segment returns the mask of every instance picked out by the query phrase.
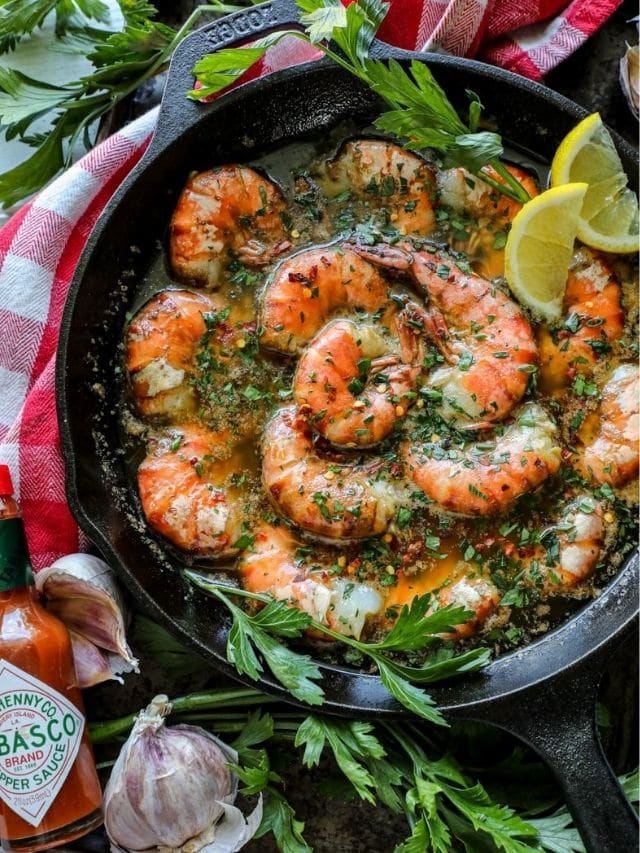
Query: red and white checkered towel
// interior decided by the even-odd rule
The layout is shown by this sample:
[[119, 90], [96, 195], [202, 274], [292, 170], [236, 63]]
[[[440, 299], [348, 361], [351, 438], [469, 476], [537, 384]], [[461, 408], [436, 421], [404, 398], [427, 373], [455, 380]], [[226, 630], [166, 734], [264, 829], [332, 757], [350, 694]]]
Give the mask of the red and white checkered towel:
[[[54, 397], [54, 363], [59, 324], [67, 291], [83, 245], [106, 202], [144, 152], [153, 130], [157, 112], [153, 110], [101, 144], [20, 210], [0, 232], [0, 462], [10, 464], [24, 512], [29, 545], [36, 570], [64, 554], [82, 549], [85, 544], [66, 506]], [[619, 0], [519, 0], [392, 0], [392, 7], [380, 31], [381, 38], [402, 48], [434, 50], [484, 59], [537, 80], [584, 42], [620, 4]], [[284, 42], [269, 52], [259, 71], [264, 73], [309, 59], [309, 48], [295, 39], [290, 45]]]

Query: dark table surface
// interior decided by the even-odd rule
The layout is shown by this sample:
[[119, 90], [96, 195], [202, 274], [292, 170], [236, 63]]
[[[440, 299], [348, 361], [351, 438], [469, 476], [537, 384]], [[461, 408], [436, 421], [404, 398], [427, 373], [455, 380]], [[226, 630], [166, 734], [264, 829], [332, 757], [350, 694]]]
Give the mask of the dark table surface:
[[[627, 43], [634, 44], [638, 39], [636, 25], [628, 22], [637, 12], [637, 4], [625, 2], [596, 35], [546, 77], [546, 84], [590, 110], [598, 110], [605, 121], [631, 143], [637, 145], [638, 125], [628, 108], [618, 82], [619, 61]], [[361, 802], [342, 803], [332, 800], [330, 806], [314, 785], [310, 785], [308, 772], [289, 785], [288, 793], [306, 827], [304, 835], [318, 853], [389, 853], [404, 835], [404, 822], [396, 819], [384, 809], [375, 809]], [[613, 655], [602, 685], [601, 700], [610, 713], [610, 725], [603, 734], [604, 745], [610, 760], [618, 773], [637, 765], [638, 743], [638, 640], [634, 635]], [[144, 676], [128, 677], [126, 687], [109, 683], [86, 693], [88, 712], [100, 718], [115, 716], [138, 709], [156, 692], [174, 694], [200, 688], [212, 679], [205, 673], [195, 681], [175, 681], [142, 660]], [[154, 104], [162, 91], [158, 82], [143, 89], [131, 103], [114, 115], [108, 127], [109, 132]], [[173, 25], [181, 23], [197, 3], [192, 0], [155, 0], [162, 20]], [[244, 848], [250, 853], [269, 853], [277, 849], [267, 838]], [[214, 684], [222, 684], [224, 680], [214, 676]]]

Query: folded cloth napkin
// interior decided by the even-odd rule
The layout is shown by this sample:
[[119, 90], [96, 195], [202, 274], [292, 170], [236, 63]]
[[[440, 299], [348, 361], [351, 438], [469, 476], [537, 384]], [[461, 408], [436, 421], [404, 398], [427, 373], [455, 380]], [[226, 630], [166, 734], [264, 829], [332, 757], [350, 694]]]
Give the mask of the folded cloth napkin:
[[[36, 571], [61, 556], [87, 546], [65, 502], [63, 466], [56, 419], [54, 377], [55, 354], [62, 309], [75, 266], [92, 227], [111, 195], [142, 155], [151, 136], [158, 110], [151, 111], [102, 143], [27, 204], [0, 230], [0, 463], [9, 463], [23, 508], [29, 545]], [[515, 4], [506, 0], [395, 0], [379, 34], [385, 41], [404, 48], [433, 50], [478, 57], [536, 79], [573, 51], [610, 16], [621, 0], [532, 0]], [[307, 60], [315, 52], [297, 40], [282, 43], [270, 51], [260, 69], [260, 74]]]

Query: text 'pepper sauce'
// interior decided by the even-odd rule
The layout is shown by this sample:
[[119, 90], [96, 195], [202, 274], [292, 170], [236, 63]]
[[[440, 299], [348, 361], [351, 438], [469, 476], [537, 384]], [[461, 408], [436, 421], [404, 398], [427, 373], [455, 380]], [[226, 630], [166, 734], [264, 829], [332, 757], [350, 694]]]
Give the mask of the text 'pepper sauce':
[[68, 842], [90, 831], [102, 822], [101, 792], [87, 730], [81, 694], [77, 686], [69, 634], [61, 622], [45, 610], [37, 599], [20, 511], [15, 500], [8, 466], [0, 465], [0, 837], [4, 851], [38, 851]]

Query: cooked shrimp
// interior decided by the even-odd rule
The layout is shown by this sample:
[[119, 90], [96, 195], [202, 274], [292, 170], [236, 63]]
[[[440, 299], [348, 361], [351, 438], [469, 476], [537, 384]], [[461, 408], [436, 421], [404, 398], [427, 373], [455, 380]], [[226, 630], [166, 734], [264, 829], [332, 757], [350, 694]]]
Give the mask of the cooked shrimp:
[[441, 393], [440, 411], [443, 417], [459, 428], [485, 429], [506, 417], [526, 391], [530, 367], [537, 362], [537, 349], [530, 324], [516, 303], [488, 281], [474, 274], [465, 273], [446, 255], [436, 252], [416, 251], [407, 243], [398, 246], [356, 247], [356, 251], [364, 257], [383, 266], [408, 271], [418, 288], [429, 297], [427, 332], [449, 364], [434, 371], [429, 378], [428, 385]]
[[197, 403], [196, 393], [188, 382], [196, 349], [206, 329], [205, 315], [216, 311], [216, 303], [207, 295], [181, 290], [167, 290], [156, 295], [138, 312], [129, 325], [126, 341], [126, 363], [137, 408], [144, 416], [173, 416], [194, 413]]
[[[468, 254], [473, 265], [481, 275], [489, 279], [504, 274], [504, 260], [505, 230], [522, 207], [522, 203], [515, 201], [461, 167], [438, 172], [439, 204], [463, 215], [463, 221], [452, 223], [451, 236], [451, 248]], [[539, 193], [534, 177], [519, 167], [510, 164], [505, 166], [532, 197]], [[503, 178], [489, 165], [484, 171], [497, 182], [504, 183]], [[474, 221], [465, 222], [469, 217]]]
[[427, 162], [415, 154], [387, 140], [377, 139], [351, 140], [343, 144], [335, 158], [327, 164], [327, 174], [330, 181], [323, 186], [328, 195], [335, 196], [349, 189], [358, 197], [370, 199], [371, 207], [384, 209], [388, 214], [388, 222], [403, 235], [427, 236], [433, 231], [435, 224], [434, 206], [435, 182], [433, 169]]
[[491, 442], [457, 448], [451, 447], [444, 449], [439, 442], [430, 441], [420, 444], [408, 442], [402, 448], [410, 476], [426, 495], [446, 510], [468, 516], [486, 515], [504, 512], [521, 495], [534, 489], [558, 470], [561, 458], [557, 426], [538, 403], [525, 403], [516, 415], [516, 420]]
[[285, 201], [279, 189], [268, 179], [249, 168], [235, 165], [229, 165], [195, 174], [190, 177], [178, 200], [171, 223], [169, 244], [171, 265], [177, 275], [216, 288], [221, 282], [222, 274], [228, 263], [235, 258], [250, 266], [259, 266], [270, 262], [274, 257], [290, 246], [282, 217], [286, 212]]
[[266, 425], [263, 436], [263, 479], [267, 493], [285, 516], [297, 526], [318, 536], [334, 539], [351, 540], [365, 538], [385, 531], [397, 509], [399, 498], [398, 489], [390, 479], [382, 460], [374, 457], [363, 463], [350, 464], [321, 456], [314, 445], [310, 428], [306, 419], [298, 413], [296, 406], [281, 408]]
[[415, 394], [414, 387], [421, 368], [423, 349], [419, 335], [423, 309], [413, 303], [405, 307], [395, 320], [401, 354], [394, 354], [389, 341], [372, 325], [345, 319], [332, 321], [312, 340], [300, 359], [293, 385], [295, 399], [315, 430], [333, 444], [344, 447], [370, 447], [382, 441], [393, 429], [397, 420], [405, 414]]
[[542, 543], [528, 561], [527, 581], [541, 586], [543, 594], [549, 596], [571, 590], [591, 576], [603, 552], [605, 537], [603, 521], [604, 512], [602, 503], [583, 495], [576, 498], [568, 505], [559, 521], [544, 532], [541, 537]]
[[320, 565], [316, 559], [311, 567], [296, 553], [300, 544], [286, 527], [262, 524], [256, 529], [253, 551], [245, 551], [237, 566], [244, 588], [253, 592], [268, 593], [275, 598], [288, 601], [307, 613], [315, 620], [342, 634], [359, 638], [369, 616], [377, 614], [383, 606], [382, 596], [372, 586], [329, 574], [329, 565]]
[[494, 584], [485, 578], [464, 575], [452, 583], [442, 588], [438, 597], [440, 606], [452, 605], [460, 606], [473, 613], [471, 617], [463, 623], [456, 625], [452, 633], [445, 635], [444, 639], [461, 639], [473, 636], [481, 629], [491, 615], [495, 613], [499, 605], [500, 595]]
[[389, 302], [387, 285], [377, 269], [348, 248], [332, 246], [305, 250], [283, 261], [276, 269], [263, 292], [259, 319], [262, 330], [261, 342], [264, 347], [288, 354], [298, 353], [325, 324], [330, 317], [345, 309], [373, 314]]
[[442, 636], [446, 639], [457, 639], [474, 635], [497, 609], [500, 597], [495, 585], [483, 577], [477, 576], [477, 568], [460, 561], [455, 567], [452, 575], [445, 584], [435, 588], [429, 571], [403, 574], [399, 577], [397, 585], [387, 588], [384, 604], [385, 612], [398, 610], [405, 605], [409, 606], [415, 597], [429, 593], [433, 593], [433, 609], [451, 604], [463, 607], [474, 614], [466, 622], [453, 626], [453, 631]]
[[603, 389], [601, 402], [594, 419], [597, 425], [593, 435], [588, 435], [591, 424], [588, 418], [584, 425], [585, 429], [579, 436], [585, 440], [585, 446], [579, 453], [577, 465], [579, 471], [587, 478], [620, 488], [637, 476], [639, 468], [639, 453], [640, 423], [639, 404], [640, 384], [637, 365], [627, 363], [616, 367]]
[[143, 511], [151, 527], [178, 547], [198, 554], [223, 555], [233, 553], [233, 544], [240, 537], [246, 508], [243, 492], [231, 483], [230, 478], [242, 468], [242, 457], [231, 443], [227, 433], [215, 433], [197, 424], [189, 424], [169, 429], [151, 439], [149, 453], [138, 468], [138, 485]]
[[576, 374], [590, 372], [600, 356], [609, 351], [610, 345], [623, 335], [625, 317], [621, 303], [621, 288], [611, 269], [601, 256], [589, 249], [582, 247], [576, 252], [568, 277], [564, 299], [565, 319], [562, 329], [550, 331], [546, 326], [540, 327], [538, 342], [540, 350], [540, 379], [545, 388], [552, 390], [566, 386]]

